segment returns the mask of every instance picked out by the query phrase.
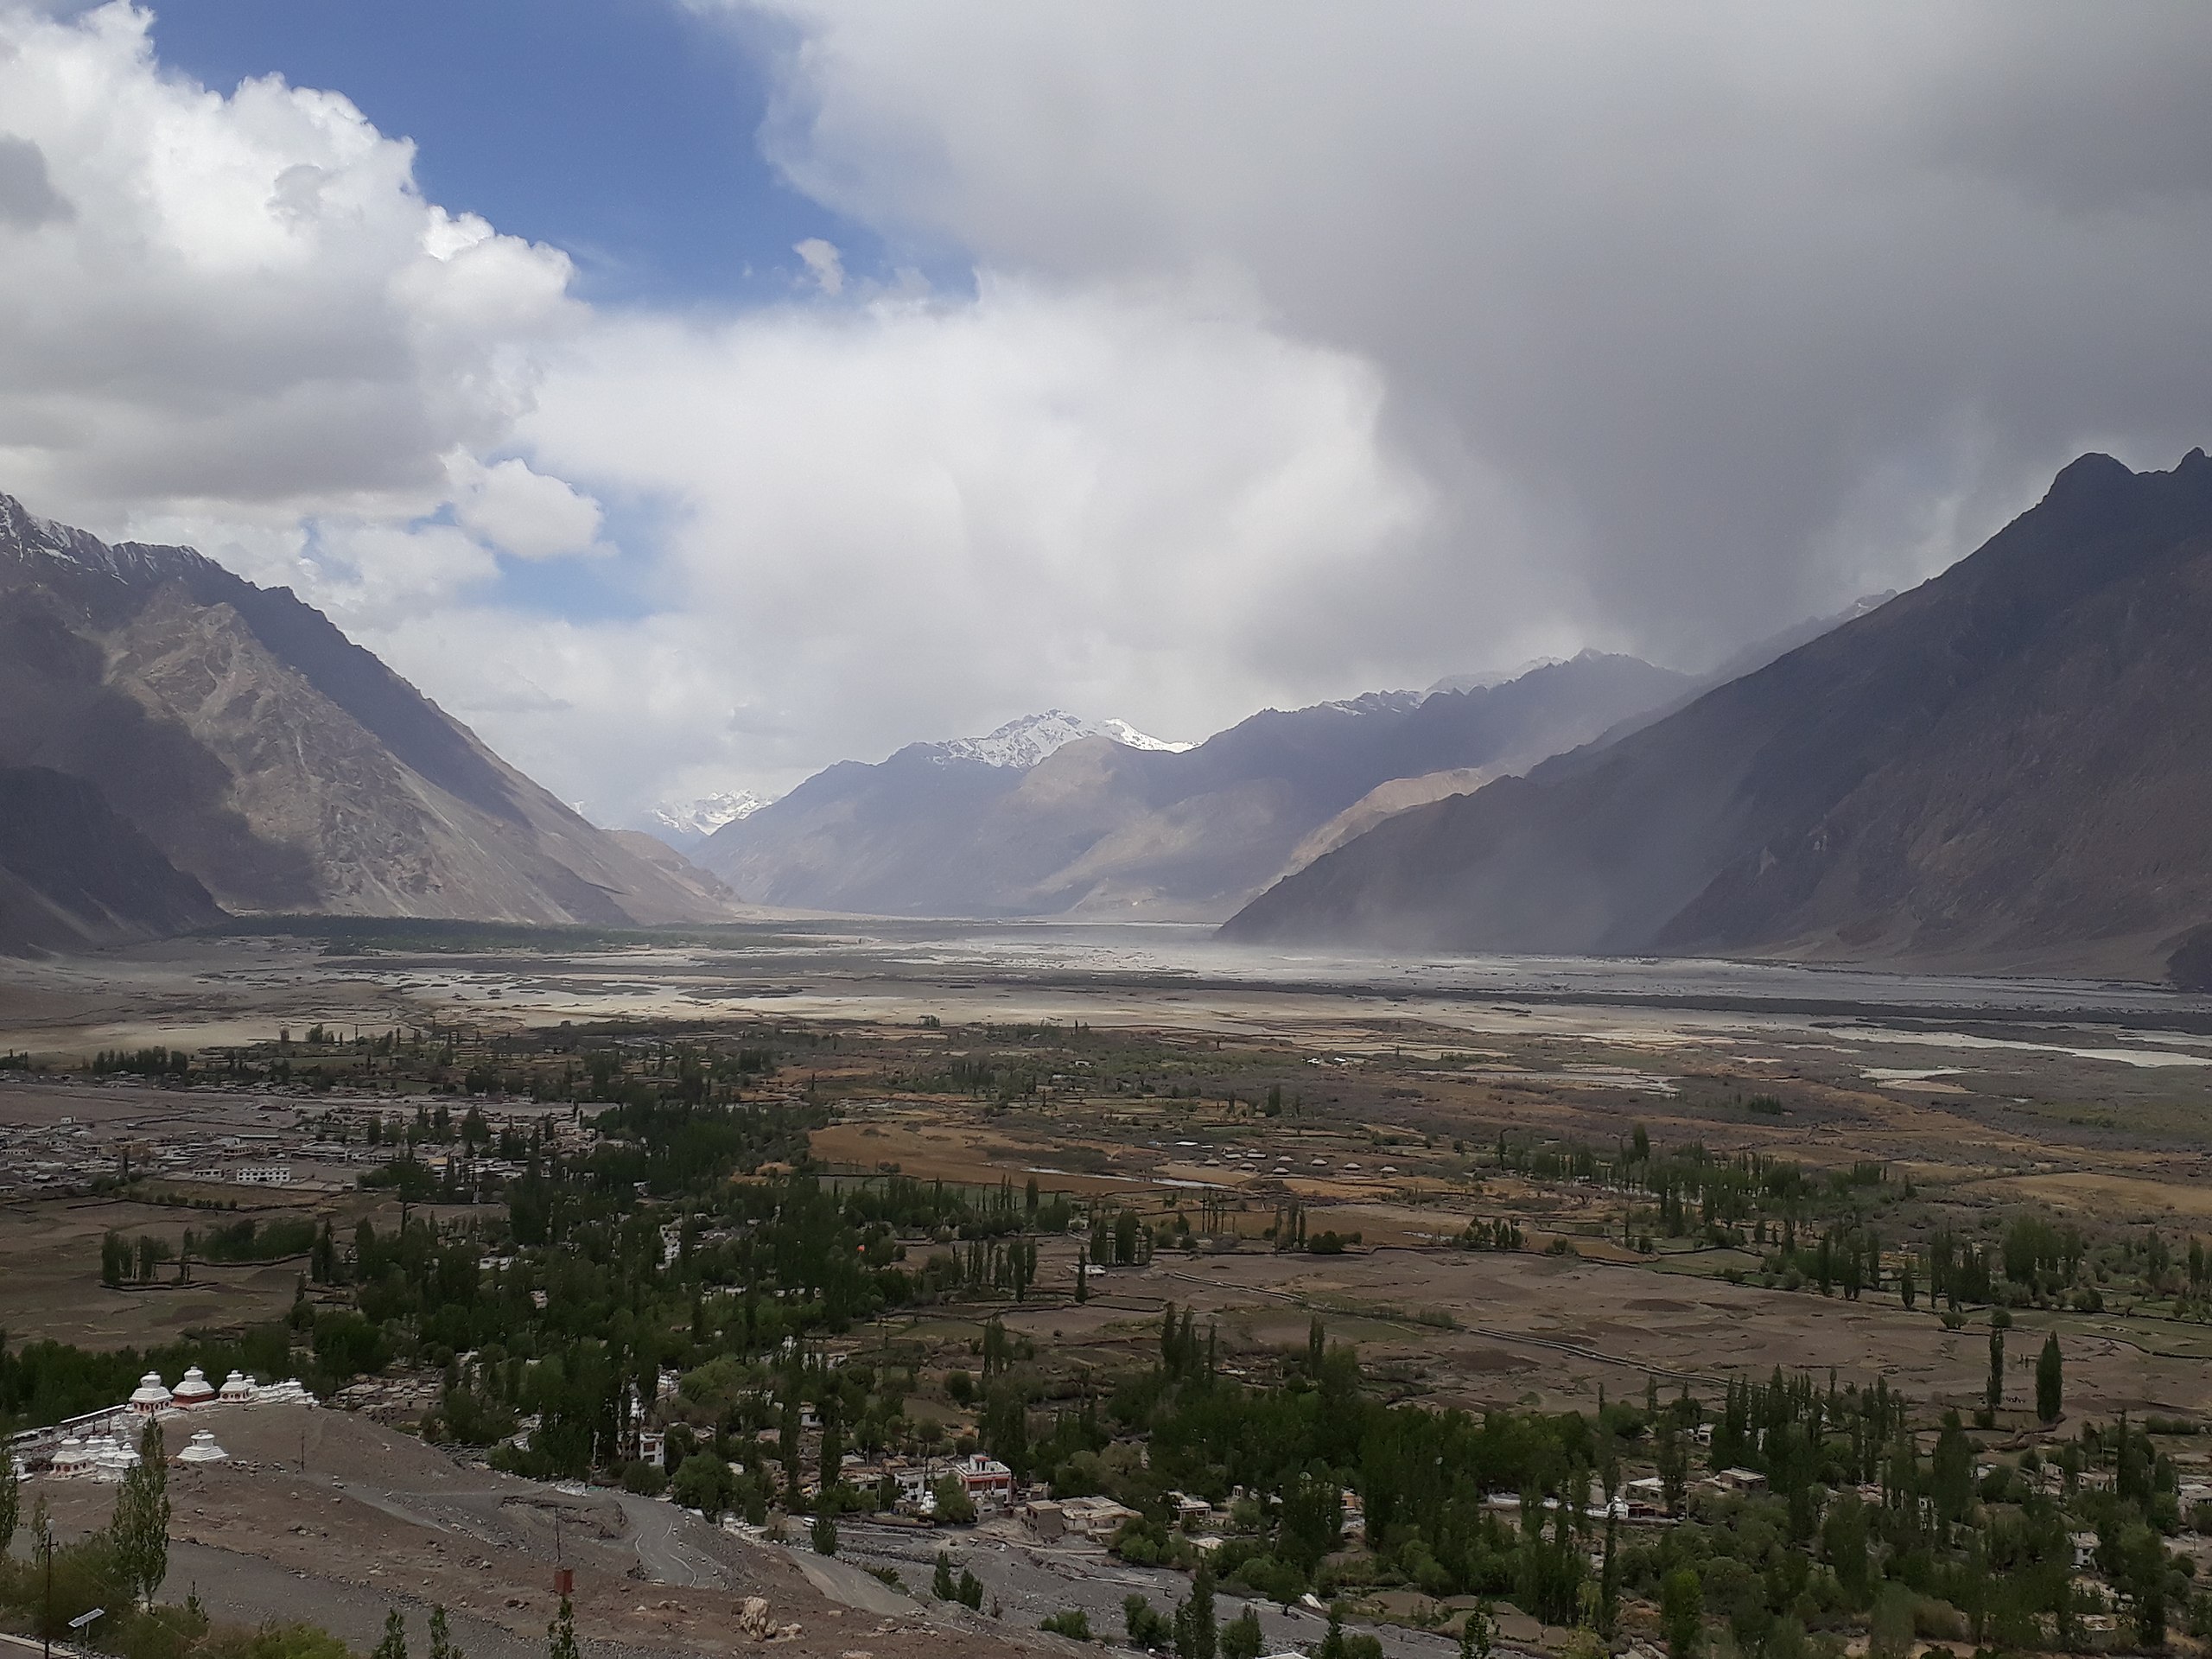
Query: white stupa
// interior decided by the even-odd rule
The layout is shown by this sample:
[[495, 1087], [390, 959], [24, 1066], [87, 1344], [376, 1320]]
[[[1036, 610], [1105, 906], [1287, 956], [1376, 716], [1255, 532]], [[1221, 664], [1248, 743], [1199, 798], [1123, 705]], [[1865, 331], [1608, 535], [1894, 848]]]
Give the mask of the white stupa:
[[139, 1388], [130, 1395], [129, 1406], [133, 1412], [143, 1416], [150, 1416], [171, 1406], [173, 1396], [157, 1372], [149, 1371], [143, 1376]]
[[219, 1400], [228, 1402], [240, 1402], [251, 1401], [255, 1394], [255, 1383], [240, 1372], [233, 1369], [228, 1375], [218, 1392]]
[[190, 1408], [207, 1403], [215, 1398], [216, 1390], [207, 1381], [200, 1368], [195, 1364], [188, 1367], [172, 1396], [173, 1403], [179, 1408]]
[[228, 1453], [217, 1444], [212, 1432], [205, 1429], [194, 1432], [187, 1446], [177, 1454], [177, 1462], [191, 1464], [210, 1463], [227, 1459]]
[[119, 1481], [141, 1463], [140, 1453], [119, 1433], [91, 1441], [88, 1446], [92, 1465], [86, 1472], [93, 1478], [109, 1481]]
[[92, 1471], [95, 1455], [84, 1441], [73, 1434], [62, 1439], [50, 1462], [50, 1472], [55, 1478], [79, 1478]]

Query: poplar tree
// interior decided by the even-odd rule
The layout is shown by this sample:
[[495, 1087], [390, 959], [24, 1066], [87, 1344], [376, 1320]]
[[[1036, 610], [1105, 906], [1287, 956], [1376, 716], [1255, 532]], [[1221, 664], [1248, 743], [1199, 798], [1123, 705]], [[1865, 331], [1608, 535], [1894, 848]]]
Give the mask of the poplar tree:
[[548, 1659], [582, 1659], [575, 1633], [572, 1605], [569, 1598], [563, 1595], [557, 1617], [548, 1627]]
[[171, 1506], [166, 1492], [166, 1460], [162, 1431], [157, 1421], [149, 1418], [140, 1438], [138, 1464], [128, 1471], [119, 1490], [110, 1529], [117, 1567], [124, 1585], [142, 1605], [149, 1603], [166, 1576]]
[[446, 1609], [441, 1604], [434, 1605], [429, 1619], [429, 1630], [430, 1643], [429, 1659], [465, 1659], [465, 1655], [452, 1643]]
[[1214, 1603], [1214, 1579], [1210, 1562], [1202, 1559], [1198, 1567], [1191, 1593], [1173, 1615], [1173, 1637], [1177, 1659], [1217, 1659], [1217, 1628]]
[[5, 1557], [19, 1522], [21, 1513], [21, 1487], [19, 1472], [11, 1452], [3, 1443], [0, 1443], [0, 1558]]
[[382, 1637], [372, 1654], [372, 1659], [408, 1659], [404, 1614], [396, 1607], [388, 1610]]
[[[2060, 1418], [2063, 1403], [2063, 1360], [2058, 1337], [2054, 1330], [2047, 1337], [2037, 1362], [2036, 1379], [2037, 1411], [2039, 1420], [2046, 1424], [2054, 1423]], [[0, 1534], [0, 1544], [4, 1544], [4, 1534]]]

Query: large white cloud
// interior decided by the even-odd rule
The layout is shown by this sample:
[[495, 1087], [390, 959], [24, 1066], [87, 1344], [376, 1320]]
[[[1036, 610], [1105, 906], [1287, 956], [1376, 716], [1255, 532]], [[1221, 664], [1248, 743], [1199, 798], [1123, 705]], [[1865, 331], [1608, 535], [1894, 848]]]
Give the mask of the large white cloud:
[[868, 754], [1046, 701], [1111, 710], [1178, 732], [1202, 731], [1249, 712], [1255, 689], [1340, 684], [1351, 662], [1382, 673], [1367, 640], [1337, 637], [1342, 617], [1425, 527], [1428, 502], [1417, 476], [1389, 458], [1377, 431], [1382, 389], [1359, 360], [1286, 342], [1232, 303], [1203, 308], [1190, 296], [1075, 293], [989, 282], [972, 302], [885, 297], [855, 310], [785, 309], [721, 323], [613, 320], [575, 341], [550, 367], [521, 431], [538, 464], [612, 496], [664, 503], [668, 520], [657, 579], [683, 618], [598, 635], [620, 672], [586, 664], [593, 638], [565, 632], [554, 657], [535, 633], [518, 658], [563, 663], [566, 720], [605, 726], [613, 742], [598, 788], [620, 799], [637, 793], [665, 748], [620, 751], [618, 712], [626, 700], [657, 699], [652, 715], [734, 775], [782, 785], [834, 755]]
[[[106, 530], [197, 529], [260, 574], [282, 573], [315, 545], [302, 526], [321, 515], [388, 522], [435, 512], [453, 496], [449, 459], [496, 448], [526, 404], [537, 351], [588, 315], [567, 296], [568, 258], [424, 201], [414, 186], [411, 146], [384, 137], [341, 96], [259, 79], [223, 97], [165, 72], [153, 57], [145, 12], [116, 3], [66, 21], [25, 10], [0, 10], [0, 483], [50, 512]], [[494, 474], [493, 500], [515, 494], [511, 477]], [[543, 511], [525, 535], [543, 540]]]

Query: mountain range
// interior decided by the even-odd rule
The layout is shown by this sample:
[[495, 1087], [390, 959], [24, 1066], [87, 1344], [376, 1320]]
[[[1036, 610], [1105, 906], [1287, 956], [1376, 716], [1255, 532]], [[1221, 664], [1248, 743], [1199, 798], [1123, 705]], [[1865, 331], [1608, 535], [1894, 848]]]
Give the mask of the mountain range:
[[0, 948], [74, 948], [173, 932], [235, 912], [399, 915], [541, 923], [661, 924], [728, 915], [718, 886], [698, 872], [673, 871], [597, 829], [514, 769], [289, 590], [258, 588], [188, 549], [102, 541], [35, 516], [0, 495]]
[[1681, 693], [1688, 677], [1630, 658], [1588, 653], [1503, 683], [1458, 691], [1382, 693], [1290, 711], [1267, 710], [1196, 746], [1167, 745], [1115, 721], [1091, 727], [1057, 710], [1012, 723], [983, 739], [912, 745], [879, 763], [842, 762], [811, 777], [785, 798], [718, 829], [692, 855], [751, 902], [779, 906], [912, 916], [1221, 918], [1299, 862], [1388, 813], [1543, 759]]
[[1230, 920], [1230, 939], [1457, 951], [1762, 955], [2153, 977], [2212, 919], [2212, 870], [2202, 827], [2212, 815], [2212, 464], [2199, 449], [2170, 472], [2139, 474], [2100, 454], [2066, 467], [2042, 501], [1942, 575], [1655, 720], [1478, 790], [1398, 814], [1281, 881]]

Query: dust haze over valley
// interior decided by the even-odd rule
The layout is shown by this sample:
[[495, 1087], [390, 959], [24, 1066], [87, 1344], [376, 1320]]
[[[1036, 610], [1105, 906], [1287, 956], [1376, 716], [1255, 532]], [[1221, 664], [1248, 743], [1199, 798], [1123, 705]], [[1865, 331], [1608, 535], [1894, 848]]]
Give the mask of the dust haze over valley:
[[2190, 8], [1446, 6], [852, 10], [799, 0], [0, 5], [0, 1644], [124, 1659], [563, 1659], [1136, 1654], [1212, 1659], [1949, 1659], [2212, 1651], [2212, 22]]

